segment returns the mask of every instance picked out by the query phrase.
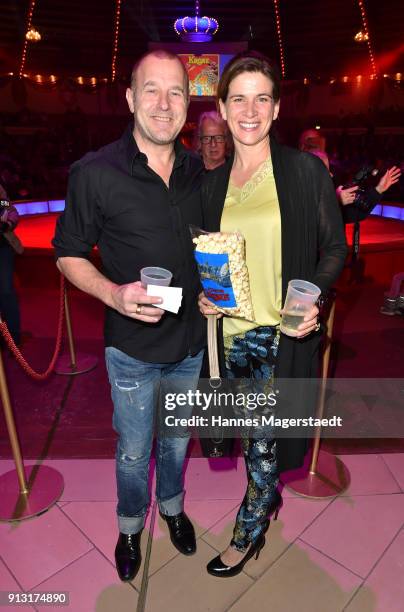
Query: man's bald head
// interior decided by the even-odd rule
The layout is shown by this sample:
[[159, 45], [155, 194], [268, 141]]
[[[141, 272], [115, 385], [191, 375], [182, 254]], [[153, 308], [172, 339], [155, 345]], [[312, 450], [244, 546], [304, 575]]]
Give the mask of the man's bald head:
[[184, 91], [188, 100], [189, 96], [189, 80], [188, 73], [185, 66], [178, 56], [166, 50], [162, 49], [158, 49], [147, 52], [143, 55], [137, 60], [132, 69], [131, 76], [131, 81], [130, 86], [133, 93], [135, 93], [136, 87], [136, 80], [138, 69], [145, 59], [151, 56], [161, 59], [177, 61], [180, 65], [182, 69], [184, 76]]

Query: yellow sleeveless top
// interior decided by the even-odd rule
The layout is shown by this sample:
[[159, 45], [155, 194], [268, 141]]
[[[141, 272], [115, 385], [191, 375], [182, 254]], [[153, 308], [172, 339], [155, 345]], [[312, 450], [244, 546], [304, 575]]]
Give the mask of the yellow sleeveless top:
[[223, 327], [224, 337], [240, 334], [258, 326], [277, 325], [281, 322], [279, 312], [281, 308], [282, 293], [281, 270], [281, 221], [279, 205], [273, 172], [271, 158], [267, 158], [242, 188], [237, 188], [230, 180], [228, 188], [221, 220], [221, 231], [226, 232], [238, 231], [244, 236], [246, 244], [246, 261], [249, 273], [250, 288], [255, 318], [254, 322], [248, 321], [235, 317], [225, 316]]

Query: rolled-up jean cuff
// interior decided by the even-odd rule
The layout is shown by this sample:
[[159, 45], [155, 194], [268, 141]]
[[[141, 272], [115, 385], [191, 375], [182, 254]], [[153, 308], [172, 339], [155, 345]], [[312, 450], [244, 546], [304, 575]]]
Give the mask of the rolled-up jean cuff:
[[145, 522], [146, 515], [130, 517], [119, 516], [118, 514], [118, 525], [120, 533], [127, 534], [125, 535], [137, 533], [143, 529]]
[[159, 508], [161, 513], [168, 516], [174, 516], [182, 512], [183, 510], [184, 490], [182, 492], [171, 498], [167, 500], [163, 501], [159, 501]]

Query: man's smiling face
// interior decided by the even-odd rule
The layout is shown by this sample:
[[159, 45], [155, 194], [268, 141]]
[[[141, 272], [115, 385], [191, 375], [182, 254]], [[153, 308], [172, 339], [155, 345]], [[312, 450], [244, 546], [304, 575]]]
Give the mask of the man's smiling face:
[[185, 123], [188, 104], [188, 93], [185, 89], [186, 82], [183, 68], [179, 59], [163, 58], [150, 55], [142, 60], [136, 71], [135, 90], [128, 89], [126, 95], [129, 108], [134, 114], [135, 124], [134, 135], [158, 145], [165, 145], [173, 142]]

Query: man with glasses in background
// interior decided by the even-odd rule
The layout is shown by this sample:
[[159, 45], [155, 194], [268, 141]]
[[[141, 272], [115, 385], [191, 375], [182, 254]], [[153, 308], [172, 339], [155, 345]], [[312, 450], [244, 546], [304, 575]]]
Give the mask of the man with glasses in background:
[[230, 136], [228, 131], [227, 124], [216, 111], [201, 113], [198, 123], [196, 149], [201, 154], [204, 164], [206, 170], [211, 170], [223, 164], [231, 148], [231, 144]]

